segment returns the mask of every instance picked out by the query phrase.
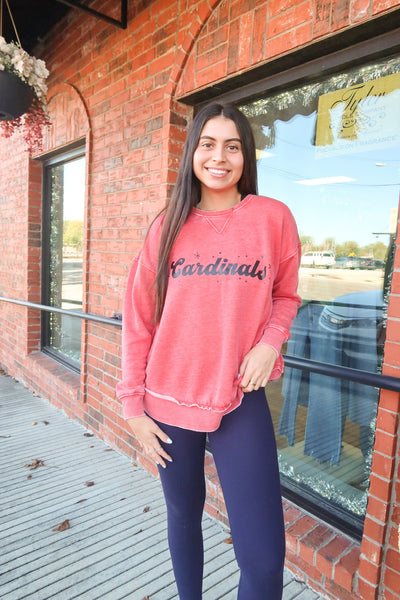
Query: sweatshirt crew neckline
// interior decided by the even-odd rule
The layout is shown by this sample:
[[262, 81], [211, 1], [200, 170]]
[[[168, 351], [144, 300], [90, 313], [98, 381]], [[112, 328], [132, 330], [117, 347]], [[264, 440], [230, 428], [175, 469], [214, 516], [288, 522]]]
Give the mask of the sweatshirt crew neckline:
[[216, 216], [217, 217], [231, 214], [247, 205], [253, 196], [254, 195], [248, 194], [242, 200], [232, 207], [226, 209], [218, 210], [210, 210], [210, 211], [197, 208], [197, 206], [193, 207], [192, 214], [204, 217]]

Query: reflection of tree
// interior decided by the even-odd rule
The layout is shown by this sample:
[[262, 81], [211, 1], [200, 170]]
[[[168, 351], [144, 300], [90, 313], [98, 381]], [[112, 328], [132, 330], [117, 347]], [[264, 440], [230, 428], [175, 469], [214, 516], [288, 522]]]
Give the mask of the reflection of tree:
[[308, 235], [301, 234], [299, 235], [302, 246], [307, 245], [313, 246], [314, 244], [314, 240], [312, 236]]
[[375, 242], [377, 243], [372, 243], [366, 246], [361, 249], [362, 255], [369, 256], [373, 256], [373, 258], [380, 260], [385, 260], [388, 247], [384, 243], [380, 242]]
[[[61, 286], [62, 276], [62, 240], [63, 218], [63, 200], [64, 178], [64, 172], [62, 167], [55, 167], [51, 172], [51, 194], [50, 217], [50, 271], [49, 275], [50, 295], [50, 305], [56, 307], [61, 307], [61, 296], [62, 290]], [[62, 340], [61, 315], [52, 312], [49, 317], [51, 336], [51, 342], [54, 347], [60, 347]]]
[[334, 238], [333, 237], [329, 237], [328, 239], [327, 237], [323, 243], [323, 250], [331, 250], [336, 251], [336, 242]]
[[356, 256], [360, 256], [360, 250], [359, 245], [355, 240], [350, 240], [336, 246], [336, 255], [340, 257]]
[[83, 241], [83, 222], [79, 220], [73, 220], [69, 221], [64, 221], [63, 234], [63, 246], [66, 247], [66, 246], [73, 247], [78, 251], [82, 251]]
[[315, 249], [316, 249], [313, 237], [309, 235], [305, 235], [301, 234], [299, 235], [303, 254], [304, 253]]

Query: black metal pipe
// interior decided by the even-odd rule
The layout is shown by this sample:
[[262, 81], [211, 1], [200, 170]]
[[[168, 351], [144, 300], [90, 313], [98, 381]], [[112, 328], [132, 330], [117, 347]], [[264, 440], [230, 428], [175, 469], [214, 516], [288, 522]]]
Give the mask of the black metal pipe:
[[84, 11], [104, 21], [114, 25], [122, 29], [127, 29], [127, 0], [121, 0], [121, 16], [120, 20], [115, 19], [107, 15], [82, 4], [82, 3], [77, 0], [56, 0], [61, 4]]
[[295, 356], [283, 355], [285, 366], [304, 370], [328, 376], [352, 381], [369, 386], [393, 391], [400, 392], [400, 378], [378, 374], [371, 373], [366, 371], [358, 370], [347, 367], [314, 361], [312, 360], [294, 357]]
[[0, 296], [0, 301], [7, 302], [43, 311], [59, 313], [83, 319], [108, 325], [112, 325], [122, 329], [122, 322], [119, 316], [115, 318], [108, 318], [88, 313], [81, 312], [63, 309], [21, 300], [12, 299]]
[[[400, 392], [400, 378], [393, 377], [354, 369], [347, 367], [300, 358], [288, 355], [283, 355], [285, 366], [316, 373], [331, 377], [343, 379], [369, 386], [397, 392]], [[68, 310], [30, 302], [22, 300], [12, 299], [0, 296], [0, 301], [8, 302], [43, 311], [51, 312], [55, 312], [91, 321], [97, 322], [122, 328], [122, 320], [120, 315], [116, 314], [115, 318], [108, 318], [92, 314]]]

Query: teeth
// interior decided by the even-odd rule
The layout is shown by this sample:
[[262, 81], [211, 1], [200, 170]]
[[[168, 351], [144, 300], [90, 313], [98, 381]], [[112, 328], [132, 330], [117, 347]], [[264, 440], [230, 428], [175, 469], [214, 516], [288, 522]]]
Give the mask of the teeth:
[[227, 173], [227, 171], [225, 170], [221, 170], [209, 168], [209, 172], [213, 173], [218, 175]]

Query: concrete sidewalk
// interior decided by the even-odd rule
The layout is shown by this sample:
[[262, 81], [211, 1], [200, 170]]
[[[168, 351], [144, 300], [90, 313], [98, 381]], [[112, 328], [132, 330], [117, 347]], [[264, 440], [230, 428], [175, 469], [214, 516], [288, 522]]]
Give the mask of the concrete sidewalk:
[[[0, 375], [0, 596], [2, 600], [71, 600], [78, 597], [87, 600], [178, 600], [167, 544], [165, 508], [159, 481], [141, 468], [133, 466], [127, 457], [118, 454], [46, 401], [37, 397], [10, 377]], [[232, 546], [224, 542], [230, 534], [219, 524], [206, 515], [204, 521], [205, 557], [204, 600], [235, 600], [238, 574]], [[322, 598], [285, 571], [284, 600], [317, 600]], [[62, 531], [53, 529], [67, 520], [70, 527]]]

